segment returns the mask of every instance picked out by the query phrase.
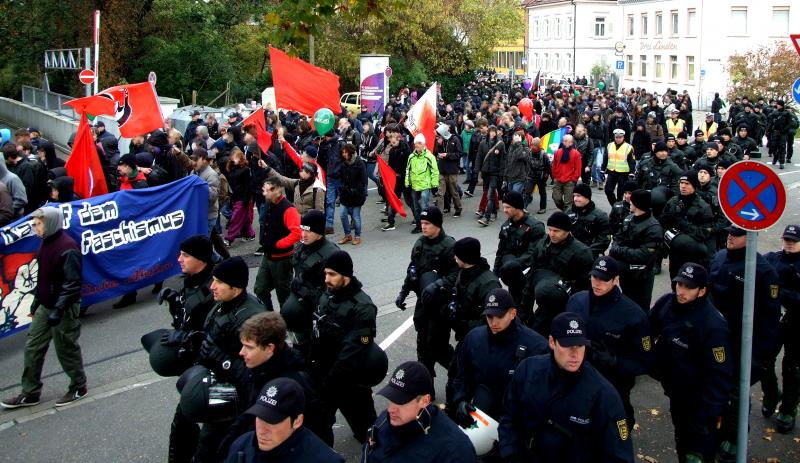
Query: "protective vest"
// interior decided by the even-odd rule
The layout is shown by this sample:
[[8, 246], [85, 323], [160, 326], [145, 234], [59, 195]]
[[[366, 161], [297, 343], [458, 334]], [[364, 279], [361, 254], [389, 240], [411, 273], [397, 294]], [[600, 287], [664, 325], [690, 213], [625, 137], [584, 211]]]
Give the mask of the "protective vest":
[[701, 130], [704, 134], [705, 140], [708, 140], [710, 136], [711, 136], [717, 132], [718, 126], [716, 122], [712, 123], [709, 127], [705, 122], [703, 122], [698, 126], [698, 130]]
[[684, 131], [685, 125], [685, 121], [679, 119], [675, 122], [671, 118], [665, 122], [669, 133], [676, 137], [680, 132]]
[[632, 153], [633, 149], [631, 145], [625, 142], [618, 148], [617, 148], [615, 143], [612, 142], [607, 146], [608, 156], [607, 170], [622, 173], [626, 173], [630, 172], [630, 167], [627, 160], [628, 156]]

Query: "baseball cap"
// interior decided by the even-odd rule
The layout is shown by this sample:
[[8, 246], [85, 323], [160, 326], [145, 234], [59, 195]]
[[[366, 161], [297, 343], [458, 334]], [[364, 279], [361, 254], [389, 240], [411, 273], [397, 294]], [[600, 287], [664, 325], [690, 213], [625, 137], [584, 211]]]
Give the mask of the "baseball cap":
[[613, 257], [600, 255], [595, 261], [592, 269], [590, 273], [593, 276], [604, 281], [610, 281], [614, 278], [619, 275], [619, 267], [617, 262]]
[[256, 403], [248, 409], [245, 413], [259, 418], [270, 424], [277, 424], [283, 421], [288, 417], [292, 417], [303, 413], [305, 406], [305, 397], [303, 389], [299, 383], [292, 379], [288, 378], [277, 378], [264, 385], [260, 392]]
[[507, 311], [515, 305], [513, 298], [508, 291], [502, 288], [494, 288], [487, 296], [485, 300], [484, 307], [483, 316], [489, 315], [496, 316], [501, 316], [505, 315]]
[[420, 395], [428, 394], [432, 394], [434, 390], [431, 376], [428, 370], [422, 363], [415, 361], [408, 361], [400, 365], [395, 369], [388, 382], [378, 393], [394, 403], [400, 405], [404, 405]]
[[613, 135], [616, 136], [620, 135], [623, 136], [625, 135], [625, 131], [622, 129], [616, 129], [614, 130], [613, 131]]
[[782, 236], [783, 239], [794, 241], [800, 241], [800, 225], [788, 225], [785, 229]]
[[561, 347], [590, 346], [591, 344], [586, 335], [586, 327], [584, 319], [578, 314], [571, 312], [563, 312], [554, 318], [551, 324], [551, 334]]
[[693, 289], [696, 288], [702, 288], [707, 286], [707, 272], [705, 268], [698, 264], [690, 262], [686, 262], [680, 269], [677, 275], [673, 278], [672, 282], [680, 282]]

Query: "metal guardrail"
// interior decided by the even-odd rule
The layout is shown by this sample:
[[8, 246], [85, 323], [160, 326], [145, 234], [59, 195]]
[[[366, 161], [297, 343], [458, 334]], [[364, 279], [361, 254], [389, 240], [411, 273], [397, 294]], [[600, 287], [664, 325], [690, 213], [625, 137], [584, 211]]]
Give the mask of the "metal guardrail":
[[74, 97], [23, 85], [22, 88], [22, 102], [29, 105], [59, 114], [73, 120], [78, 120], [78, 116], [70, 106], [63, 104], [75, 98]]

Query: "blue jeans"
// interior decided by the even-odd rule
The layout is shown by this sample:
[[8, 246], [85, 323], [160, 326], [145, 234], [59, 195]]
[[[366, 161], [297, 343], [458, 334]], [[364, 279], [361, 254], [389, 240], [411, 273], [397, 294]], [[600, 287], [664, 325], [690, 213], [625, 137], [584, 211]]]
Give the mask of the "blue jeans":
[[523, 193], [525, 185], [525, 181], [521, 181], [517, 182], [514, 182], [510, 183], [508, 187], [509, 191], [513, 191], [521, 193]]
[[335, 211], [336, 201], [341, 185], [340, 179], [335, 179], [328, 177], [326, 183], [327, 190], [326, 191], [326, 199], [325, 203], [326, 209], [326, 228], [331, 228], [333, 227]]
[[230, 200], [229, 200], [225, 202], [220, 210], [220, 214], [230, 220], [230, 219], [232, 215], [232, 205]]
[[497, 211], [495, 207], [495, 199], [499, 194], [498, 188], [500, 188], [499, 179], [497, 176], [492, 175], [488, 178], [490, 178], [488, 187], [486, 188], [487, 192], [487, 205], [486, 210], [484, 216], [486, 220], [490, 219], [491, 215], [496, 215]]
[[470, 165], [468, 153], [463, 153], [461, 157], [461, 166], [468, 175], [471, 169], [471, 165]]
[[[369, 180], [370, 178], [377, 187], [378, 184], [378, 179], [375, 174], [376, 162], [365, 162], [365, 173]], [[368, 191], [368, 184], [365, 184], [365, 193], [369, 192]]]
[[416, 228], [421, 228], [420, 219], [422, 210], [423, 210], [429, 206], [431, 191], [429, 188], [421, 191], [412, 190], [412, 195], [414, 203], [414, 216], [416, 224]]
[[592, 167], [592, 171], [591, 172], [592, 176], [592, 180], [597, 182], [601, 182], [605, 180], [604, 175], [601, 170], [605, 156], [605, 148], [599, 147], [595, 149], [595, 161]]
[[361, 237], [361, 215], [360, 217], [361, 206], [355, 207], [351, 207], [341, 206], [340, 217], [345, 235], [350, 235], [351, 231], [349, 218], [352, 217], [354, 222], [355, 228], [354, 232], [356, 237]]

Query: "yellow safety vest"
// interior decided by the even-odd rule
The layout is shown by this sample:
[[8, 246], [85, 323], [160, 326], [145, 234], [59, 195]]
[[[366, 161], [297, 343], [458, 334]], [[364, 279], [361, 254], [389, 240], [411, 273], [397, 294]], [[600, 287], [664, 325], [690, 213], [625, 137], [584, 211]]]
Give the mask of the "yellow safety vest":
[[630, 173], [630, 167], [627, 160], [629, 154], [633, 152], [633, 147], [625, 141], [617, 150], [615, 142], [610, 142], [607, 148], [608, 156], [607, 170], [622, 173]]
[[676, 123], [670, 118], [666, 123], [667, 128], [669, 133], [676, 137], [680, 132], [684, 131], [685, 125], [685, 121], [678, 119]]
[[698, 127], [698, 130], [701, 130], [704, 134], [706, 140], [708, 140], [710, 136], [712, 136], [717, 133], [718, 126], [716, 122], [713, 122], [709, 128], [704, 120]]

